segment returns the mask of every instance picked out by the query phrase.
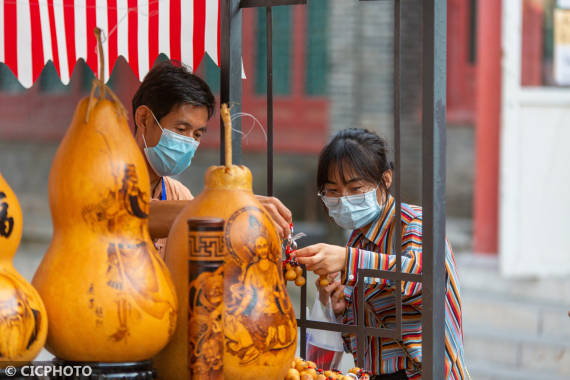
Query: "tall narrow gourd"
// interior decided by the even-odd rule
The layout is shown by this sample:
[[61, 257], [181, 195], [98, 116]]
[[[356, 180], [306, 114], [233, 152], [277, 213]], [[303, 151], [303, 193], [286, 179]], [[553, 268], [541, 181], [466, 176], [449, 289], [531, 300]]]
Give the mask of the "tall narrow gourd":
[[[206, 361], [214, 363], [223, 362], [224, 379], [255, 380], [261, 379], [274, 380], [283, 380], [294, 357], [297, 327], [293, 308], [286, 289], [281, 269], [281, 243], [268, 214], [252, 193], [252, 173], [244, 166], [231, 165], [231, 128], [229, 111], [224, 103], [221, 111], [226, 130], [225, 147], [226, 166], [210, 166], [205, 177], [205, 188], [178, 216], [170, 232], [167, 244], [166, 262], [172, 274], [179, 298], [179, 321], [174, 338], [157, 360], [159, 379], [184, 380], [189, 378], [188, 363], [192, 356], [192, 331], [209, 331], [215, 324], [196, 326], [189, 323], [194, 320], [190, 312], [197, 309], [189, 305], [189, 291], [206, 293], [216, 284], [212, 281], [194, 286], [189, 290], [189, 265], [195, 265], [195, 258], [189, 263], [188, 220], [192, 218], [220, 218], [225, 220], [224, 237], [225, 254], [223, 268], [223, 335], [211, 334], [211, 339], [222, 339], [223, 351], [201, 349]], [[213, 371], [210, 377], [193, 377], [197, 379], [215, 379]], [[210, 347], [218, 347], [216, 343]], [[204, 260], [210, 259], [205, 255]]]
[[37, 292], [15, 269], [12, 264], [12, 260], [21, 240], [23, 224], [20, 206], [17, 198], [0, 173], [0, 368], [33, 360], [44, 345], [47, 333], [47, 315], [43, 304]]
[[[54, 158], [49, 179], [49, 197], [54, 229], [53, 239], [36, 273], [33, 281], [45, 302], [49, 318], [49, 333], [46, 346], [57, 358], [73, 361], [119, 362], [144, 360], [150, 358], [166, 345], [175, 328], [177, 303], [173, 285], [166, 267], [156, 251], [148, 231], [148, 217], [150, 197], [150, 182], [144, 159], [129, 129], [124, 108], [109, 88], [101, 81], [95, 79], [91, 95], [79, 103], [70, 126]], [[94, 94], [99, 90], [99, 98]]]

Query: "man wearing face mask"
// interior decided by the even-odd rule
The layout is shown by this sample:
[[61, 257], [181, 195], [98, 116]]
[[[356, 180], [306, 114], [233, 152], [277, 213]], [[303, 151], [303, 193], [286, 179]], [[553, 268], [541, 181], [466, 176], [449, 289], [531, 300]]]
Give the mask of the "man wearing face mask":
[[[164, 257], [164, 249], [169, 230], [177, 215], [193, 198], [189, 189], [180, 182], [172, 177], [181, 173], [189, 167], [199, 145], [201, 137], [206, 133], [206, 124], [215, 112], [215, 99], [207, 83], [189, 71], [183, 66], [168, 61], [154, 66], [146, 76], [132, 99], [132, 105], [135, 128], [134, 133], [137, 143], [144, 154], [150, 178], [151, 198], [149, 220], [149, 231], [162, 257]], [[280, 236], [285, 237], [291, 222], [291, 213], [279, 200], [273, 197], [256, 196], [271, 216]]]

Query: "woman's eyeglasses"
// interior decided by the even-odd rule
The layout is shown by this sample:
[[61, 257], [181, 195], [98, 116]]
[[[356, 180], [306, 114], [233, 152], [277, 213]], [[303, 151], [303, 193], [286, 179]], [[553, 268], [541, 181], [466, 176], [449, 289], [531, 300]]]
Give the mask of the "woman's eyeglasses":
[[317, 194], [328, 208], [337, 206], [341, 203], [341, 198], [345, 198], [347, 201], [349, 203], [356, 206], [361, 205], [365, 202], [366, 196], [367, 193], [378, 189], [378, 185], [375, 188], [367, 190], [358, 190], [357, 193], [344, 195], [343, 193], [333, 192], [328, 191], [324, 190], [318, 193]]

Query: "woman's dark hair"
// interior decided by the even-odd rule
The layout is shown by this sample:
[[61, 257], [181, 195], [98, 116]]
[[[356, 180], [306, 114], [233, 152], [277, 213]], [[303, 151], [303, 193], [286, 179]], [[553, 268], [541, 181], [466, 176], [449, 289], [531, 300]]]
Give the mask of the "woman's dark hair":
[[167, 61], [155, 65], [147, 74], [139, 87], [132, 100], [132, 104], [133, 118], [138, 107], [144, 105], [150, 108], [158, 120], [168, 114], [175, 106], [183, 104], [189, 104], [206, 107], [208, 112], [208, 119], [213, 116], [215, 105], [215, 98], [206, 82], [197, 76], [191, 73], [184, 65], [178, 64], [172, 61]]
[[338, 132], [334, 135], [329, 143], [324, 147], [319, 156], [317, 176], [317, 187], [319, 192], [323, 191], [325, 186], [329, 179], [329, 174], [332, 167], [336, 166], [342, 180], [346, 183], [348, 179], [345, 174], [347, 170], [352, 171], [358, 176], [367, 181], [379, 185], [387, 192], [388, 188], [383, 178], [383, 173], [389, 169], [393, 169], [393, 164], [387, 157], [388, 149], [386, 141], [375, 133], [365, 129], [349, 128]]

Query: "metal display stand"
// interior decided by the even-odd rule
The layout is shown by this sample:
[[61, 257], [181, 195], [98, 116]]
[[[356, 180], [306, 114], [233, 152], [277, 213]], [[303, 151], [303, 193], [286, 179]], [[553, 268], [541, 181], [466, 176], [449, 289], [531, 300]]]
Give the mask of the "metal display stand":
[[[375, 328], [364, 325], [364, 307], [358, 309], [356, 326], [307, 320], [306, 310], [307, 296], [306, 285], [301, 288], [300, 325], [301, 357], [306, 357], [306, 328], [352, 333], [357, 336], [358, 348], [357, 365], [363, 365], [365, 336], [386, 337], [401, 341], [402, 333], [402, 301], [401, 286], [402, 281], [422, 282], [423, 286], [422, 376], [423, 380], [438, 380], [444, 378], [444, 345], [445, 247], [445, 219], [446, 67], [446, 0], [423, 0], [422, 29], [423, 92], [422, 97], [422, 147], [423, 155], [422, 182], [423, 214], [423, 262], [421, 275], [401, 272], [401, 223], [397, 223], [395, 236], [396, 258], [396, 271], [370, 270], [359, 269], [357, 287], [362, 290], [365, 277], [392, 280], [395, 289], [396, 325], [395, 329]], [[221, 101], [239, 107], [241, 99], [241, 8], [266, 7], [267, 73], [267, 126], [268, 130], [267, 153], [267, 195], [273, 195], [273, 89], [272, 40], [272, 7], [299, 4], [306, 4], [307, 0], [222, 0], [221, 93]], [[407, 0], [392, 0], [394, 4], [394, 40], [393, 111], [395, 146], [394, 189], [397, 215], [401, 214], [401, 161], [400, 138], [401, 43], [400, 36], [401, 2]], [[241, 137], [237, 133], [233, 139], [234, 161], [241, 162]], [[358, 305], [364, 305], [364, 292], [358, 291]], [[233, 123], [234, 127], [241, 128], [241, 124]], [[221, 137], [223, 146], [224, 137], [222, 128]], [[225, 159], [221, 150], [221, 163]], [[385, 0], [359, 0], [364, 1], [389, 1]]]

